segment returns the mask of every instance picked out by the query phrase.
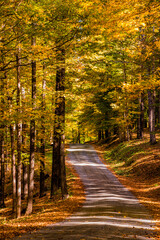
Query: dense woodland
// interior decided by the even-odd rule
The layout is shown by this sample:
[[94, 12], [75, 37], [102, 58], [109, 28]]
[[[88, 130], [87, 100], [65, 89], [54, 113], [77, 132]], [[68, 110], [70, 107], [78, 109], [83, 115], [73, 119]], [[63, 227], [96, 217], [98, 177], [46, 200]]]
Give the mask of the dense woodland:
[[160, 126], [160, 86], [159, 65], [160, 61], [159, 16], [160, 7], [159, 0], [110, 0], [106, 1], [100, 0], [44, 0], [30, 0], [26, 1], [20, 0], [0, 0], [0, 116], [0, 206], [4, 209], [7, 192], [5, 185], [5, 176], [7, 172], [11, 173], [13, 206], [14, 217], [20, 218], [22, 201], [28, 198], [25, 215], [32, 214], [34, 190], [34, 172], [35, 164], [39, 166], [39, 196], [43, 197], [45, 193], [45, 182], [47, 175], [45, 168], [45, 151], [52, 146], [53, 150], [51, 185], [51, 199], [60, 188], [63, 200], [68, 197], [65, 167], [65, 151], [64, 147], [65, 139], [67, 143], [83, 142], [97, 139], [99, 141], [112, 135], [117, 135], [121, 141], [129, 141], [136, 132], [137, 139], [143, 138], [144, 128], [150, 132], [150, 144], [156, 144], [156, 134]]

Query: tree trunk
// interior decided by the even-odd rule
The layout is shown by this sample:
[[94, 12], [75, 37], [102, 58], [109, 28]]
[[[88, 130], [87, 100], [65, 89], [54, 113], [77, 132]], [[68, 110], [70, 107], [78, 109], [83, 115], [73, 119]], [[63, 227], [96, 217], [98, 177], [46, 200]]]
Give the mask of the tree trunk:
[[158, 126], [160, 129], [160, 91], [158, 91]]
[[[28, 126], [26, 122], [25, 124], [26, 120], [27, 119], [23, 119], [22, 126], [22, 152], [23, 156], [22, 167], [23, 176], [22, 174], [22, 199], [26, 199], [28, 196], [28, 156], [27, 151], [28, 153], [27, 149], [28, 145], [27, 147], [27, 134]], [[23, 108], [25, 112], [25, 90], [26, 89], [22, 88], [22, 110]], [[23, 114], [25, 114], [24, 112]]]
[[72, 141], [73, 145], [75, 141], [74, 134], [74, 129], [72, 127]]
[[53, 147], [52, 164], [52, 170], [51, 187], [51, 199], [55, 193], [60, 187], [60, 174], [59, 170], [60, 170], [59, 164], [60, 166], [60, 147], [61, 141], [60, 143], [60, 138], [58, 130], [58, 126], [56, 122], [55, 123], [53, 137]]
[[62, 199], [67, 199], [69, 195], [68, 194], [67, 184], [66, 179], [66, 174], [65, 159], [65, 135], [62, 136], [61, 151], [61, 185]]
[[143, 138], [144, 122], [144, 95], [145, 94], [141, 93], [139, 99], [139, 114], [137, 122], [137, 139], [141, 139]]
[[[3, 121], [4, 115], [4, 103], [5, 105], [4, 98], [4, 81], [6, 78], [6, 72], [2, 70], [1, 82], [0, 89], [0, 101], [1, 105], [0, 114], [0, 207], [3, 208], [5, 207], [5, 166], [4, 149], [4, 119]], [[3, 65], [4, 63], [4, 59], [2, 59]]]
[[44, 62], [43, 67], [43, 71], [44, 77], [43, 75], [42, 90], [42, 108], [41, 125], [41, 132], [42, 130], [41, 134], [42, 134], [41, 141], [40, 154], [41, 152], [40, 161], [40, 197], [42, 197], [44, 196], [45, 188], [45, 124], [44, 120], [45, 104], [45, 99], [46, 83], [46, 67]]
[[85, 129], [83, 129], [83, 143], [85, 143], [86, 136], [85, 131]]
[[17, 209], [16, 216], [18, 219], [21, 215], [21, 157], [22, 139], [22, 123], [20, 115], [21, 113], [21, 88], [20, 71], [20, 58], [19, 53], [20, 55], [20, 49], [18, 49], [18, 52], [16, 57], [17, 67], [17, 128], [16, 126], [17, 132]]
[[[17, 187], [16, 180], [16, 165], [15, 148], [15, 131], [16, 127], [15, 123], [11, 123], [10, 126], [10, 134], [11, 150], [11, 166], [12, 182], [12, 211], [14, 215], [12, 216], [16, 217], [16, 205], [17, 207], [16, 200], [16, 185]], [[12, 97], [8, 97], [10, 107], [9, 111], [10, 115], [9, 116], [11, 120], [12, 117]]]
[[[65, 126], [65, 98], [64, 94], [65, 88], [64, 86], [65, 82], [65, 67], [63, 66], [61, 70], [62, 93], [61, 100], [61, 120], [62, 122], [61, 137], [60, 153], [61, 159], [60, 167], [61, 177], [61, 185], [62, 199], [64, 199], [68, 198], [68, 194], [66, 178], [66, 174], [65, 159]], [[62, 52], [62, 56], [64, 59], [61, 60], [65, 63], [65, 53], [63, 48]]]
[[0, 131], [0, 157], [1, 163], [0, 168], [1, 166], [0, 179], [0, 207], [3, 208], [5, 207], [5, 166], [4, 151], [4, 134], [3, 129], [1, 124]]
[[12, 208], [13, 213], [17, 212], [16, 211], [16, 165], [15, 150], [15, 123], [14, 125], [10, 125], [10, 129], [11, 145], [11, 154], [12, 170], [12, 197], [13, 201]]
[[[23, 173], [22, 184], [22, 199], [26, 199], [28, 196], [28, 160], [25, 156], [23, 159], [22, 168]], [[27, 149], [26, 151], [27, 147], [26, 136], [27, 135], [26, 130], [27, 132], [27, 124], [24, 124], [23, 122], [22, 127], [22, 143], [23, 149], [22, 147], [22, 152], [24, 155], [24, 157], [26, 153], [27, 155]]]
[[[28, 215], [32, 213], [33, 205], [33, 199], [34, 181], [34, 174], [35, 156], [35, 124], [34, 111], [36, 107], [36, 61], [32, 60], [32, 105], [33, 115], [30, 124], [30, 151], [29, 168], [29, 175], [28, 182], [29, 180], [28, 189], [28, 200], [27, 204], [26, 215]], [[32, 37], [32, 46], [35, 46], [36, 44], [36, 38], [34, 37]]]
[[9, 171], [9, 156], [8, 141], [8, 126], [6, 126], [6, 129], [5, 134], [6, 132], [5, 137], [5, 160], [6, 158], [5, 163], [5, 170], [8, 171]]
[[[128, 99], [127, 92], [125, 89], [125, 106], [124, 119], [126, 123], [127, 140], [128, 141], [130, 141], [129, 127], [128, 112]], [[127, 77], [126, 64], [124, 55], [124, 51], [123, 53], [123, 69], [124, 81], [127, 85]]]
[[102, 138], [104, 141], [104, 133], [102, 128]]
[[[61, 163], [60, 156], [60, 148], [61, 142], [60, 133], [61, 129], [59, 116], [60, 116], [60, 98], [59, 94], [61, 83], [61, 68], [59, 67], [57, 67], [56, 78], [56, 89], [55, 108], [55, 116], [54, 125], [53, 142], [53, 146], [52, 165], [52, 169], [51, 188], [51, 198], [59, 188], [60, 186], [60, 161]], [[57, 56], [57, 63], [59, 59]]]
[[108, 138], [109, 136], [109, 132], [107, 128], [105, 131], [105, 138]]
[[98, 130], [98, 143], [100, 141], [102, 137], [101, 130]]
[[53, 144], [53, 152], [52, 169], [51, 190], [51, 198], [58, 189], [61, 186], [62, 198], [66, 198], [68, 195], [66, 180], [65, 167], [64, 143], [65, 139], [64, 131], [65, 125], [65, 99], [64, 94], [65, 86], [64, 88], [65, 80], [65, 50], [63, 49], [58, 49], [57, 54], [57, 61], [58, 67], [57, 65], [56, 80], [56, 92], [55, 113], [54, 131]]
[[115, 125], [113, 130], [113, 134], [116, 135], [118, 135], [118, 127], [119, 126]]
[[23, 163], [22, 167], [23, 173], [23, 184], [22, 195], [22, 199], [26, 199], [28, 196], [28, 165], [27, 167], [26, 163]]
[[80, 127], [78, 126], [77, 139], [77, 143], [79, 143], [80, 145], [81, 141], [81, 136]]
[[156, 143], [155, 128], [155, 90], [148, 90], [148, 103], [149, 119], [149, 124], [150, 138], [150, 142], [152, 145]]

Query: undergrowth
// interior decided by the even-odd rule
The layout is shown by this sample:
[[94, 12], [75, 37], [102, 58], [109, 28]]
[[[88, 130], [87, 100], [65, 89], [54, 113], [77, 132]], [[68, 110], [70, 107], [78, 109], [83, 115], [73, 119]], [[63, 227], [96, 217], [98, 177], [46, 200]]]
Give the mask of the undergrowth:
[[133, 171], [136, 164], [139, 159], [145, 158], [148, 156], [150, 156], [151, 152], [145, 149], [149, 147], [149, 143], [146, 141], [138, 140], [140, 141], [135, 140], [131, 140], [133, 141], [120, 143], [119, 144], [113, 147], [113, 146], [107, 149], [104, 156], [107, 162], [110, 163], [116, 173], [120, 175], [124, 175], [126, 176], [130, 174]]
[[[85, 199], [83, 185], [80, 180], [77, 174], [69, 163], [67, 163], [66, 170], [69, 198], [62, 201], [61, 194], [58, 190], [53, 199], [50, 198], [50, 186], [52, 154], [49, 150], [46, 154], [46, 173], [50, 174], [46, 181], [46, 194], [43, 198], [39, 198], [39, 170], [37, 164], [35, 170], [35, 187], [34, 198], [33, 211], [30, 216], [26, 216], [22, 212], [22, 217], [17, 219], [12, 219], [12, 201], [10, 191], [11, 193], [11, 185], [9, 180], [7, 187], [8, 192], [7, 197], [5, 202], [6, 204], [6, 208], [0, 210], [0, 239], [3, 240], [9, 239], [13, 239], [14, 236], [23, 234], [24, 233], [34, 231], [41, 228], [53, 223], [57, 222], [62, 221], [67, 217], [77, 210], [81, 206]], [[22, 209], [25, 209], [26, 205], [26, 201], [23, 201], [22, 205]]]
[[140, 202], [146, 206], [154, 217], [156, 223], [156, 227], [157, 235], [156, 239], [160, 239], [160, 173], [160, 140], [154, 145], [150, 145], [148, 136], [144, 140], [133, 140], [129, 142], [118, 143], [107, 146], [108, 145], [101, 145], [101, 149], [97, 149], [101, 152], [103, 159], [112, 172], [116, 175], [122, 184], [132, 191], [132, 192], [140, 201]]

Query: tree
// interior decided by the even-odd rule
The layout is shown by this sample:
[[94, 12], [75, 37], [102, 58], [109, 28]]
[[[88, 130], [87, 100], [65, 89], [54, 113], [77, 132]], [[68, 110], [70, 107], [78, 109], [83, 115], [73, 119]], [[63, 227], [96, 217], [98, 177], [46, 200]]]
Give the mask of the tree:
[[65, 50], [63, 49], [58, 48], [57, 51], [57, 62], [56, 83], [56, 89], [55, 110], [55, 117], [54, 126], [53, 147], [53, 152], [52, 169], [51, 190], [51, 197], [54, 197], [53, 196], [57, 190], [61, 187], [62, 197], [63, 199], [67, 198], [68, 194], [67, 186], [66, 182], [65, 161], [64, 149], [65, 139], [64, 131], [65, 117], [65, 98], [64, 94], [65, 84]]
[[[0, 165], [1, 163], [0, 170], [0, 207], [5, 207], [5, 167], [4, 150], [4, 123], [3, 125], [4, 111], [2, 106], [1, 111], [1, 115], [0, 132]], [[1, 80], [1, 84], [0, 88], [1, 94], [1, 104], [3, 107], [4, 103], [4, 79], [2, 75]]]
[[17, 123], [16, 127], [17, 131], [17, 208], [16, 215], [18, 219], [21, 215], [21, 166], [22, 166], [21, 162], [21, 158], [22, 142], [22, 128], [21, 111], [21, 85], [20, 68], [20, 63], [21, 65], [20, 58], [20, 48], [18, 48], [16, 57], [17, 65]]
[[45, 116], [44, 116], [46, 104], [45, 101], [46, 84], [46, 65], [44, 61], [43, 66], [43, 72], [42, 89], [42, 106], [41, 111], [42, 109], [41, 122], [41, 130], [42, 130], [41, 134], [42, 134], [41, 141], [40, 154], [41, 152], [40, 161], [40, 197], [42, 197], [44, 196], [45, 186]]
[[[32, 213], [33, 205], [33, 199], [34, 181], [34, 174], [35, 156], [35, 114], [34, 112], [36, 108], [36, 61], [34, 60], [32, 60], [32, 98], [32, 107], [33, 115], [31, 119], [30, 126], [30, 152], [29, 171], [29, 176], [28, 181], [29, 179], [28, 190], [28, 200], [27, 204], [26, 215], [28, 215]], [[34, 36], [32, 36], [31, 44], [33, 47], [36, 46], [36, 37]], [[34, 27], [34, 24], [33, 25]]]

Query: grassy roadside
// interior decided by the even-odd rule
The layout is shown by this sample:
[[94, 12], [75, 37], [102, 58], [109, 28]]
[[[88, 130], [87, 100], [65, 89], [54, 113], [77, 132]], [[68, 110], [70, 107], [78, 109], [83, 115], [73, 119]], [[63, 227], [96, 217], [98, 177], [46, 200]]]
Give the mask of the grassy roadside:
[[[78, 176], [72, 167], [68, 162], [67, 164], [67, 177], [68, 189], [70, 197], [66, 200], [62, 200], [60, 193], [56, 194], [54, 199], [50, 199], [50, 178], [47, 179], [46, 183], [48, 190], [43, 198], [39, 198], [38, 194], [35, 193], [33, 211], [32, 215], [28, 216], [29, 217], [23, 216], [18, 219], [12, 219], [12, 201], [10, 197], [7, 198], [6, 204], [7, 208], [0, 209], [0, 240], [14, 239], [12, 238], [17, 235], [21, 235], [27, 232], [35, 231], [50, 224], [62, 221], [67, 217], [71, 215], [73, 212], [77, 211], [80, 206], [81, 206], [85, 199], [83, 186]], [[50, 176], [51, 167], [50, 165], [51, 161], [49, 159], [49, 163], [47, 166], [47, 171]], [[35, 182], [35, 189], [39, 190], [38, 186], [38, 182]], [[24, 209], [27, 203], [23, 202], [23, 207]], [[49, 152], [48, 156], [49, 158], [51, 154]]]
[[160, 239], [160, 142], [153, 146], [150, 145], [147, 137], [143, 140], [133, 140], [129, 142], [118, 143], [95, 145], [94, 146], [102, 160], [108, 167], [118, 178], [122, 184], [132, 191], [140, 201], [143, 204], [148, 208], [156, 222], [156, 227], [158, 234], [156, 239]]

